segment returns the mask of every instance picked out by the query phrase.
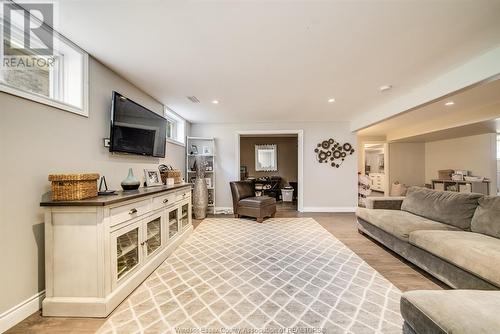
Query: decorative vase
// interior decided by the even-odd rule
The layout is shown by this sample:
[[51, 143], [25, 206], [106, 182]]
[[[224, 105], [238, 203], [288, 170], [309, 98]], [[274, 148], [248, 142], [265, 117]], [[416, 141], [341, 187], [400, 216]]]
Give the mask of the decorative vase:
[[202, 157], [196, 157], [196, 177], [194, 185], [193, 194], [193, 212], [196, 219], [202, 219], [206, 218], [206, 216], [208, 205], [208, 190], [207, 185], [205, 179], [205, 173], [206, 163]]
[[128, 175], [121, 183], [121, 188], [122, 186], [123, 190], [134, 190], [138, 189], [140, 185], [140, 181], [134, 176], [132, 168], [129, 168]]

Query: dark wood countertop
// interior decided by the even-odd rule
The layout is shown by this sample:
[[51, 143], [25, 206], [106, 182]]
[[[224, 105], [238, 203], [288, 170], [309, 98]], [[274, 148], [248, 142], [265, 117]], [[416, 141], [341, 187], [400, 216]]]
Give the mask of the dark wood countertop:
[[147, 188], [148, 187], [142, 187], [136, 190], [126, 191], [118, 191], [113, 195], [99, 196], [83, 200], [65, 201], [55, 201], [51, 200], [51, 192], [48, 192], [43, 195], [40, 206], [44, 207], [59, 206], [106, 206], [138, 198], [145, 196], [187, 187], [191, 187], [191, 183], [180, 183], [169, 186], [165, 185]]

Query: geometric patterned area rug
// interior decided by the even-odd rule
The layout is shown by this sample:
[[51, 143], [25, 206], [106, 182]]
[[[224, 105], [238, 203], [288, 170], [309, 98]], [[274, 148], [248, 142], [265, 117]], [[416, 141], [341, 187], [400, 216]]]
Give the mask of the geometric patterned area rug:
[[214, 219], [205, 219], [189, 238], [181, 245], [117, 308], [100, 329], [98, 333], [205, 333], [209, 334], [244, 333], [402, 333], [402, 320], [399, 310], [400, 291], [343, 244], [311, 218], [279, 218], [269, 219], [260, 224], [252, 220], [238, 219]]

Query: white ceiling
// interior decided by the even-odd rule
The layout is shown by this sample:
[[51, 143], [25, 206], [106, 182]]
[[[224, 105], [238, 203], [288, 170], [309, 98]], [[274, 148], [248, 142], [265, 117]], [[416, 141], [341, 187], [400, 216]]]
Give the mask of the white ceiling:
[[[190, 121], [197, 122], [331, 121], [348, 120], [388, 101], [402, 95], [478, 55], [500, 45], [500, 0], [380, 1], [250, 1], [73, 0], [60, 2], [59, 30], [98, 59]], [[380, 93], [378, 87], [385, 84], [395, 85], [391, 91]], [[185, 97], [195, 95], [202, 103], [194, 104]], [[331, 97], [337, 98], [335, 103], [326, 102]], [[214, 99], [221, 101], [217, 106], [210, 102]]]

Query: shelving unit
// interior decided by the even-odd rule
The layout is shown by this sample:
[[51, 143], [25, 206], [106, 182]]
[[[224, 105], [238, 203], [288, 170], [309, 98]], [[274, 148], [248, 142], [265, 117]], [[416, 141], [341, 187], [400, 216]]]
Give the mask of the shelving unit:
[[432, 184], [432, 189], [443, 191], [450, 191], [468, 193], [480, 193], [486, 195], [490, 195], [490, 180], [480, 181], [459, 181], [453, 180], [435, 179], [431, 180]]
[[[216, 172], [216, 153], [215, 138], [207, 137], [187, 137], [186, 146], [186, 174], [187, 180], [185, 181], [194, 185], [194, 180], [196, 176], [196, 172], [193, 168], [196, 157], [202, 156], [210, 164], [206, 167], [212, 170], [205, 170], [205, 177], [210, 179], [211, 186], [207, 187], [209, 200], [208, 207], [208, 213], [215, 213], [215, 202], [216, 196], [215, 192]], [[209, 153], [205, 152], [207, 148]]]

